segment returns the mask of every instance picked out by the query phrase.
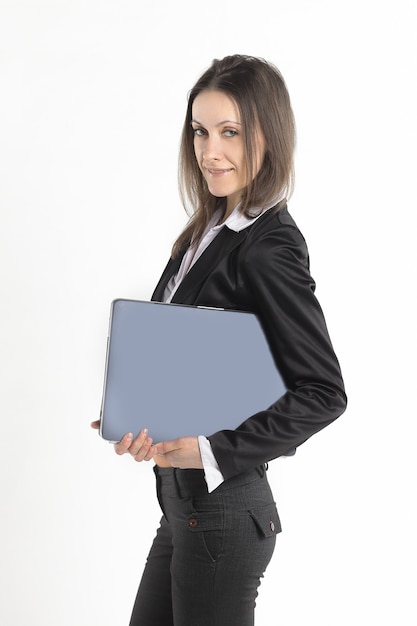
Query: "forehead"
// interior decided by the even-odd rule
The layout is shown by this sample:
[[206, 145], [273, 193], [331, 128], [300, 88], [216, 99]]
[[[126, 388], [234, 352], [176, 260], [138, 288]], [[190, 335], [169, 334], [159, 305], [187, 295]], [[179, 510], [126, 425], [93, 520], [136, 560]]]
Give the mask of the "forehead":
[[211, 90], [205, 90], [196, 96], [192, 106], [192, 119], [202, 123], [209, 123], [215, 125], [225, 121], [233, 121], [239, 123], [241, 122], [241, 117], [236, 103], [229, 95], [221, 91]]

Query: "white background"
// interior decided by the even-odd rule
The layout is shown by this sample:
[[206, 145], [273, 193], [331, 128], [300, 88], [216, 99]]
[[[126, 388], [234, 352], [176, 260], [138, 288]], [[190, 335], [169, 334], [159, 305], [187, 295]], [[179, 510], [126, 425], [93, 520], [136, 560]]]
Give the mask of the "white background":
[[151, 466], [120, 457], [88, 427], [99, 414], [110, 301], [116, 297], [149, 298], [175, 238], [185, 221], [176, 186], [177, 151], [188, 90], [213, 58], [236, 52], [263, 56], [281, 68], [291, 93], [298, 129], [296, 190], [289, 207], [309, 243], [312, 273], [345, 378], [350, 404], [344, 416], [300, 448], [295, 459], [271, 462], [269, 473], [283, 524], [275, 555], [260, 589], [256, 624], [337, 626], [383, 624], [415, 625], [416, 546], [415, 541], [415, 318], [414, 215], [416, 208], [416, 4], [414, 0], [316, 0], [198, 3], [187, 0], [49, 0], [29, 2], [0, 0], [0, 299], [1, 539], [0, 622], [6, 626], [126, 626], [150, 542], [159, 518]]

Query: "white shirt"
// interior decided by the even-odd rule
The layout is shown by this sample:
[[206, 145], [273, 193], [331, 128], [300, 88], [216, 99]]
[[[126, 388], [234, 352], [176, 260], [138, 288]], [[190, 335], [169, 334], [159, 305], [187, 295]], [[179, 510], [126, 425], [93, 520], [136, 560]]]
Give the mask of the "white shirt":
[[[164, 293], [164, 302], [170, 302], [182, 281], [187, 273], [218, 234], [225, 227], [238, 233], [251, 225], [267, 210], [276, 205], [277, 201], [262, 210], [258, 209], [254, 209], [250, 212], [257, 214], [254, 218], [249, 218], [239, 212], [239, 204], [224, 222], [216, 225], [222, 215], [220, 210], [215, 213], [210, 221], [199, 242], [188, 249], [182, 260], [178, 273], [170, 279]], [[198, 440], [204, 471], [209, 493], [218, 487], [224, 480], [212, 450], [209, 440], [204, 436], [199, 435]]]

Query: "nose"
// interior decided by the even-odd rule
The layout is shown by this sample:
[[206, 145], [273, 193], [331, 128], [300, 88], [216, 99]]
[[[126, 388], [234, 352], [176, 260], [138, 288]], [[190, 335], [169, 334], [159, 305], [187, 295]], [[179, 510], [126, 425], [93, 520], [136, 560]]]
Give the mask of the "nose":
[[221, 153], [220, 138], [213, 134], [207, 135], [204, 143], [203, 150], [203, 157], [205, 161], [216, 160], [220, 159]]

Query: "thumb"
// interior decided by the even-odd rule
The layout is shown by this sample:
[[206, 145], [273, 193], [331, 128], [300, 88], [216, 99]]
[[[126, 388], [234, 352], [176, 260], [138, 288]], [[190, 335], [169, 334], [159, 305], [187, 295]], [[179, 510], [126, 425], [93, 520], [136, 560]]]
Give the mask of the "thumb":
[[164, 455], [174, 450], [178, 449], [177, 439], [172, 441], [169, 441], [157, 443], [154, 447], [155, 451], [156, 454], [160, 455]]

